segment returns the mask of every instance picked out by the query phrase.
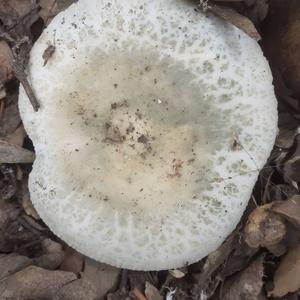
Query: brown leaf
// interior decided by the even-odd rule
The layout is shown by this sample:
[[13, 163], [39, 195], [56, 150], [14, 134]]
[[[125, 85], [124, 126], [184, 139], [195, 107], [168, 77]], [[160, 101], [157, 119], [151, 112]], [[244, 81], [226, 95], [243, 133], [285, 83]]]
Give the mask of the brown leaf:
[[56, 295], [53, 300], [94, 300], [99, 299], [97, 296], [96, 289], [92, 283], [84, 276], [79, 279], [71, 282], [65, 285], [60, 289]]
[[82, 254], [71, 248], [67, 246], [65, 250], [65, 255], [64, 259], [59, 268], [61, 270], [72, 272], [76, 274], [81, 272], [83, 271], [84, 257]]
[[222, 245], [213, 252], [209, 254], [202, 269], [200, 274], [194, 274], [195, 279], [197, 280], [197, 284], [196, 285], [201, 287], [205, 282], [207, 282], [211, 275], [223, 264], [230, 254], [234, 249], [237, 242], [237, 236], [236, 234], [232, 234]]
[[300, 195], [294, 195], [289, 199], [285, 201], [278, 201], [273, 203], [272, 208], [273, 211], [280, 214], [285, 217], [289, 221], [295, 225], [299, 230], [300, 228]]
[[246, 17], [240, 14], [236, 11], [228, 7], [223, 6], [219, 5], [210, 5], [208, 8], [211, 12], [220, 17], [229, 23], [230, 23], [238, 28], [257, 41], [259, 41], [261, 38], [260, 34], [257, 31], [255, 27], [251, 21]]
[[151, 272], [135, 271], [130, 270], [129, 272], [128, 270], [128, 277], [130, 285], [133, 289], [135, 287], [139, 290], [144, 292], [145, 282], [148, 281], [153, 284], [155, 284], [156, 278], [149, 273]]
[[[298, 50], [300, 43], [300, 31], [299, 27], [300, 13], [300, 2], [296, 0], [271, 0], [270, 3], [270, 12], [264, 27], [264, 45], [267, 51], [268, 57], [271, 61], [273, 69], [276, 67], [282, 75], [283, 79], [287, 86], [293, 90], [295, 97], [300, 98], [300, 54]], [[299, 110], [299, 101], [297, 105]]]
[[120, 269], [95, 261], [87, 257], [85, 260], [84, 276], [86, 276], [96, 288], [97, 292], [97, 297], [100, 298], [104, 297], [108, 292], [115, 288], [118, 282], [120, 273]]
[[9, 143], [14, 145], [22, 147], [21, 146], [23, 145], [24, 139], [26, 136], [27, 135], [25, 130], [23, 126], [24, 125], [22, 125], [18, 127], [13, 133], [9, 134], [5, 137], [5, 141]]
[[266, 247], [277, 244], [284, 238], [286, 231], [285, 225], [283, 220], [281, 216], [274, 214], [271, 210], [271, 204], [268, 204], [258, 207], [249, 215], [247, 223], [244, 230], [245, 236], [245, 241], [250, 247], [257, 248], [261, 246]]
[[169, 270], [169, 273], [175, 278], [180, 279], [178, 278], [183, 278], [187, 273], [187, 271], [188, 273], [187, 268], [183, 268], [185, 267], [179, 269], [175, 269]]
[[8, 252], [13, 250], [13, 245], [7, 241], [7, 236], [6, 234], [11, 223], [17, 219], [20, 213], [19, 209], [15, 204], [0, 200], [0, 251], [3, 252]]
[[150, 283], [147, 281], [146, 280], [145, 287], [145, 294], [148, 300], [163, 300], [163, 298], [156, 287], [155, 287]]
[[64, 286], [72, 281], [76, 280], [76, 275], [72, 273], [60, 271], [50, 271], [34, 266], [30, 266], [23, 270], [12, 275], [5, 279], [0, 282], [0, 299], [35, 299], [52, 300], [54, 295], [57, 294], [58, 290]]
[[248, 5], [247, 11], [247, 15], [254, 23], [255, 24], [260, 24], [266, 17], [267, 16], [269, 7], [268, 0], [244, 0], [245, 4]]
[[232, 278], [225, 282], [223, 289], [224, 293], [219, 299], [226, 300], [238, 300], [242, 299], [247, 300], [257, 300], [261, 292], [263, 284], [264, 266], [263, 268], [264, 256], [260, 255], [257, 259], [250, 264], [245, 270], [237, 274]]
[[31, 36], [31, 25], [39, 18], [38, 11], [38, 6], [35, 2], [37, 1], [27, 0], [0, 0], [0, 18], [2, 22], [4, 28], [7, 29], [8, 33], [16, 38], [16, 37]]
[[40, 218], [33, 205], [30, 199], [30, 195], [28, 187], [28, 179], [24, 179], [22, 182], [21, 193], [21, 200], [22, 206], [26, 214], [36, 220], [39, 220]]
[[55, 270], [62, 262], [64, 258], [65, 254], [60, 244], [51, 240], [52, 239], [46, 239], [42, 241], [42, 245], [43, 253], [40, 257], [34, 259], [34, 263], [38, 266], [47, 269], [51, 270]]
[[40, 5], [41, 9], [39, 13], [47, 26], [55, 16], [60, 12], [64, 10], [70, 5], [75, 2], [77, 2], [77, 0], [40, 0], [39, 3], [39, 7]]
[[21, 122], [21, 120], [17, 104], [17, 102], [15, 102], [11, 104], [6, 106], [3, 113], [2, 117], [0, 120], [0, 136], [1, 136], [5, 137], [6, 135], [14, 133], [16, 129], [20, 126]]
[[268, 293], [268, 296], [278, 297], [282, 297], [288, 293], [296, 291], [300, 288], [300, 243], [294, 248], [292, 248], [282, 260], [278, 268], [275, 273], [273, 283], [274, 281], [274, 289]]
[[10, 165], [8, 165], [0, 164], [0, 200], [4, 200], [9, 199], [15, 195], [17, 190], [17, 185], [15, 172], [14, 168]]
[[12, 52], [10, 48], [7, 43], [3, 40], [1, 41], [0, 42], [0, 82], [5, 83], [10, 79], [12, 78], [12, 72], [13, 56]]
[[39, 5], [41, 8], [39, 14], [46, 24], [50, 24], [49, 23], [52, 19], [58, 12], [58, 9], [57, 0], [41, 0], [39, 1]]
[[35, 158], [35, 154], [32, 152], [16, 145], [10, 144], [4, 141], [0, 141], [0, 163], [8, 163], [12, 164], [21, 163], [31, 163], [33, 162]]
[[2, 254], [0, 256], [0, 280], [23, 269], [28, 266], [32, 264], [32, 260], [29, 258], [25, 256], [19, 255], [15, 253], [11, 253], [13, 254], [6, 254], [8, 255]]
[[138, 288], [134, 287], [130, 292], [131, 293], [129, 293], [131, 297], [137, 300], [148, 300]]

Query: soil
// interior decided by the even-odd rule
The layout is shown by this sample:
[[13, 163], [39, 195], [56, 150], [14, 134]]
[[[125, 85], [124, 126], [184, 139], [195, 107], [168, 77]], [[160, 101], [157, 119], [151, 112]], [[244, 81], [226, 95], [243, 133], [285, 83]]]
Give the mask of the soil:
[[[54, 235], [41, 220], [30, 202], [28, 187], [28, 177], [35, 157], [33, 146], [22, 125], [17, 105], [19, 83], [23, 85], [30, 96], [33, 107], [37, 110], [39, 106], [25, 74], [29, 51], [34, 43], [56, 14], [69, 6], [74, 0], [0, 0], [0, 300], [70, 299], [74, 300], [105, 299], [113, 300], [122, 299], [154, 300], [223, 299], [300, 299], [300, 194], [299, 190], [300, 176], [300, 137], [298, 129], [300, 125], [300, 74], [299, 70], [300, 52], [300, 2], [296, 0], [238, 0], [194, 1], [196, 9], [213, 13], [238, 27], [260, 43], [271, 66], [278, 103], [279, 119], [279, 130], [275, 145], [267, 165], [262, 169], [245, 213], [238, 227], [217, 250], [199, 262], [181, 269], [156, 272], [142, 272], [123, 270], [95, 262], [72, 249]], [[108, 122], [105, 143], [122, 143], [126, 138], [117, 127]], [[152, 137], [141, 134], [136, 141], [145, 146], [145, 153], [151, 151]], [[181, 160], [174, 159], [170, 176], [179, 177], [184, 164]], [[45, 66], [55, 51], [55, 45], [49, 45], [43, 56]], [[125, 100], [111, 105], [112, 112], [128, 105]], [[131, 123], [125, 134], [130, 135], [135, 129]], [[143, 118], [142, 112], [136, 111], [136, 118]], [[235, 140], [232, 146], [236, 150], [240, 144]]]

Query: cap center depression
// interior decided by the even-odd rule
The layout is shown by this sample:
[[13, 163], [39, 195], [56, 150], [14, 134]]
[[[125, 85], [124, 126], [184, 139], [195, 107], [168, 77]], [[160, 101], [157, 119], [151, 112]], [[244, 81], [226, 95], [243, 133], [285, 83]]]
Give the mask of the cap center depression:
[[[169, 57], [159, 58], [154, 54], [119, 54], [109, 55], [94, 53], [85, 65], [73, 72], [72, 81], [68, 83], [68, 91], [61, 96], [61, 110], [56, 113], [64, 115], [59, 118], [69, 132], [69, 139], [65, 140], [63, 154], [69, 162], [69, 168], [64, 168], [67, 175], [80, 179], [70, 181], [92, 186], [89, 197], [111, 202], [113, 207], [136, 210], [156, 207], [153, 202], [163, 208], [169, 209], [170, 203], [179, 205], [185, 202], [185, 199], [198, 198], [202, 188], [203, 177], [208, 164], [207, 154], [216, 150], [222, 141], [222, 131], [221, 118], [217, 110], [203, 98], [201, 84], [193, 84], [193, 75], [180, 64]], [[96, 84], [90, 79], [95, 78]], [[92, 165], [93, 175], [90, 171]]]

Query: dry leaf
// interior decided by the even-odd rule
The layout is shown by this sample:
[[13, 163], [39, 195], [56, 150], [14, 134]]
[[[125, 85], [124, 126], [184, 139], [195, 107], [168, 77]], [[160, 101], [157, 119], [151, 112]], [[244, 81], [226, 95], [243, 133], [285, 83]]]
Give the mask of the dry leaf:
[[38, 266], [47, 269], [51, 270], [55, 270], [62, 262], [64, 258], [65, 254], [60, 244], [51, 240], [52, 239], [46, 239], [42, 241], [43, 256], [42, 254], [40, 257], [34, 259], [34, 263]]
[[292, 148], [293, 151], [290, 151], [289, 155], [289, 159], [285, 161], [284, 162], [282, 169], [284, 177], [284, 178], [288, 183], [292, 183], [292, 181], [299, 182], [300, 182], [300, 174], [299, 170], [300, 166], [300, 136], [298, 133], [295, 138], [295, 147]]
[[1, 40], [0, 43], [0, 82], [5, 83], [10, 79], [12, 78], [12, 73], [13, 55], [11, 49], [5, 41]]
[[92, 283], [84, 276], [79, 279], [71, 282], [65, 285], [61, 288], [53, 299], [54, 300], [96, 300], [100, 299], [97, 296], [96, 289]]
[[175, 278], [180, 279], [178, 278], [183, 278], [187, 273], [187, 269], [185, 268], [180, 268], [182, 269], [177, 269], [169, 270], [169, 273]]
[[145, 294], [148, 300], [163, 300], [163, 298], [159, 292], [159, 290], [150, 283], [147, 281], [146, 280], [145, 287]]
[[65, 250], [65, 255], [64, 259], [59, 268], [61, 270], [72, 272], [76, 274], [81, 272], [83, 271], [84, 257], [82, 254], [71, 248], [67, 246]]
[[55, 16], [60, 12], [64, 10], [70, 5], [75, 2], [77, 2], [77, 0], [41, 0], [39, 1], [39, 5], [41, 8], [39, 14], [44, 21], [47, 26]]
[[248, 6], [247, 11], [247, 15], [254, 23], [255, 24], [260, 24], [266, 17], [267, 16], [269, 7], [268, 0], [244, 0], [244, 1]]
[[129, 294], [131, 295], [129, 296], [137, 300], [148, 300], [137, 287], [134, 287], [130, 292]]
[[35, 158], [35, 154], [32, 152], [28, 150], [18, 146], [10, 144], [4, 141], [0, 141], [0, 163], [8, 163], [12, 164], [21, 163], [31, 163], [33, 162]]
[[4, 136], [5, 137], [6, 135], [14, 133], [16, 129], [20, 126], [21, 122], [21, 120], [17, 104], [16, 102], [5, 107], [2, 117], [0, 121], [0, 136]]
[[15, 171], [13, 167], [13, 166], [6, 164], [7, 165], [2, 164], [2, 166], [0, 163], [0, 200], [2, 199], [4, 200], [12, 198], [16, 193], [17, 189], [17, 185]]
[[208, 7], [211, 12], [220, 17], [229, 23], [230, 23], [238, 28], [257, 41], [259, 41], [261, 38], [260, 34], [257, 31], [253, 23], [246, 17], [240, 14], [236, 11], [228, 7], [223, 6], [219, 5], [211, 5]]
[[234, 232], [222, 245], [213, 252], [209, 254], [201, 271], [202, 272], [198, 274], [194, 274], [194, 278], [195, 278], [197, 282], [195, 287], [197, 290], [197, 286], [203, 287], [201, 286], [206, 282], [208, 282], [208, 280], [213, 273], [220, 267], [234, 250], [235, 246], [237, 242], [237, 236]]
[[132, 288], [136, 287], [138, 290], [143, 291], [145, 287], [145, 282], [147, 281], [155, 285], [157, 281], [157, 275], [156, 277], [153, 273], [140, 271], [134, 271], [130, 270], [129, 269], [128, 274], [129, 283], [131, 287]]
[[10, 253], [12, 254], [6, 254], [8, 255], [2, 254], [0, 256], [0, 280], [23, 269], [28, 266], [32, 264], [32, 260], [29, 258], [25, 256], [19, 255], [15, 253]]
[[50, 271], [34, 266], [30, 266], [21, 271], [14, 274], [1, 281], [0, 282], [0, 299], [35, 299], [52, 300], [54, 295], [57, 294], [58, 290], [67, 284], [77, 279], [75, 274], [67, 272], [59, 271]]
[[266, 247], [274, 245], [282, 241], [285, 235], [286, 231], [285, 225], [283, 220], [281, 216], [274, 214], [270, 209], [272, 204], [267, 204], [262, 206], [258, 207], [249, 215], [247, 223], [244, 230], [245, 236], [245, 241], [250, 247], [257, 248], [261, 246]]
[[35, 1], [29, 0], [0, 0], [0, 18], [2, 22], [4, 28], [10, 29], [8, 33], [15, 38], [27, 36], [30, 37], [31, 35], [31, 27], [33, 23], [37, 21], [39, 17], [38, 12], [39, 8]]
[[22, 125], [18, 127], [13, 133], [9, 134], [5, 137], [5, 141], [11, 144], [18, 146], [22, 146], [24, 142], [24, 140], [27, 134], [23, 126], [24, 125]]
[[285, 201], [278, 201], [273, 203], [272, 208], [273, 211], [280, 214], [285, 217], [289, 221], [293, 223], [299, 230], [300, 228], [300, 195], [294, 195], [289, 199]]
[[86, 278], [90, 280], [92, 284], [96, 287], [97, 295], [98, 298], [102, 298], [110, 291], [115, 288], [118, 282], [120, 273], [120, 269], [95, 261], [89, 258], [85, 258], [85, 265], [83, 273]]
[[22, 206], [26, 214], [36, 220], [39, 220], [40, 218], [33, 205], [30, 199], [30, 194], [28, 188], [28, 181], [29, 180], [25, 179], [22, 181], [21, 196], [21, 200]]
[[247, 300], [257, 300], [261, 292], [263, 285], [263, 281], [264, 269], [263, 264], [265, 256], [261, 255], [254, 261], [243, 271], [239, 273], [234, 276], [229, 280], [225, 282], [223, 289], [223, 295], [221, 295], [220, 299], [225, 300], [238, 300], [242, 299]]
[[300, 244], [294, 248], [292, 248], [282, 260], [278, 268], [275, 273], [273, 283], [274, 281], [274, 289], [268, 293], [268, 296], [278, 297], [282, 297], [288, 293], [296, 291], [300, 288]]

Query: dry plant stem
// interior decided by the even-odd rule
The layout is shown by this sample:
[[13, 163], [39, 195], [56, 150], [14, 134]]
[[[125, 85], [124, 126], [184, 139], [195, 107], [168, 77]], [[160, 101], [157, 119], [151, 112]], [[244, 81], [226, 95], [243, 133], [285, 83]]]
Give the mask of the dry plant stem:
[[120, 289], [122, 290], [126, 290], [128, 279], [128, 270], [126, 269], [122, 269], [121, 278], [120, 285]]
[[16, 78], [19, 80], [23, 87], [27, 95], [34, 110], [37, 111], [40, 107], [40, 106], [36, 97], [32, 89], [30, 84], [27, 79], [25, 72], [25, 69], [21, 62], [20, 62], [18, 58], [15, 57], [13, 63], [13, 72]]

